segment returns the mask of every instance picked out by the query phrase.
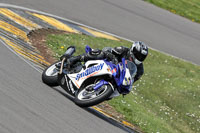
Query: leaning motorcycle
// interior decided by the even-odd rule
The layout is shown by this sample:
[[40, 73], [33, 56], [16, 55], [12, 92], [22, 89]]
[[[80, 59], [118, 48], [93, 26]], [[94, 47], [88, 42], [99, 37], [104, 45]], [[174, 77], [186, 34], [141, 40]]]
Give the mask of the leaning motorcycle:
[[[51, 65], [43, 71], [42, 76], [42, 81], [46, 84], [50, 86], [56, 86], [60, 85], [67, 93], [74, 97], [74, 102], [78, 105], [82, 107], [87, 107], [95, 105], [104, 101], [120, 95], [121, 94], [125, 95], [129, 93], [132, 87], [134, 77], [136, 74], [137, 68], [134, 63], [129, 61], [122, 58], [121, 62], [115, 64], [105, 59], [103, 60], [89, 60], [83, 64], [80, 62], [72, 65], [73, 67], [68, 68], [66, 63], [68, 58], [75, 52], [75, 47], [69, 47], [64, 55], [68, 55], [61, 60]], [[86, 48], [86, 53], [90, 52], [91, 49], [88, 45]]]

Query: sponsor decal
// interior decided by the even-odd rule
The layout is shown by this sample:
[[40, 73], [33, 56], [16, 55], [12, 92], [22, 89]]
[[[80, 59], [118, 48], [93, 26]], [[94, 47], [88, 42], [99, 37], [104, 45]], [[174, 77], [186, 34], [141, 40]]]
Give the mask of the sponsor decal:
[[87, 76], [88, 76], [93, 73], [98, 71], [102, 70], [102, 69], [104, 65], [104, 63], [101, 64], [96, 66], [93, 66], [88, 68], [83, 72], [79, 74], [77, 74], [76, 79], [76, 80], [80, 80], [79, 79], [84, 77]]

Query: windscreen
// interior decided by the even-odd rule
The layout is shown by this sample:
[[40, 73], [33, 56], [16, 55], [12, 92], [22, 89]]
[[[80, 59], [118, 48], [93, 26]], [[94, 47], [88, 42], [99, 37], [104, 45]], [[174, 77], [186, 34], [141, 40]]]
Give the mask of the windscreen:
[[136, 65], [132, 62], [127, 60], [127, 66], [130, 72], [130, 74], [132, 78], [136, 75], [137, 69]]

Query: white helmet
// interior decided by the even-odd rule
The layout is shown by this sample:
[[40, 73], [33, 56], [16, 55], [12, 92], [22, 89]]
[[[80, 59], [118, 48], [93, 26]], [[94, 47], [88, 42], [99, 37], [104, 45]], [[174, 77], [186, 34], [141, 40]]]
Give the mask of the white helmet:
[[133, 62], [134, 60], [134, 63], [138, 65], [142, 63], [144, 61], [148, 54], [148, 47], [145, 45], [146, 44], [140, 41], [136, 41], [138, 42], [134, 42], [131, 47], [130, 50], [130, 57]]

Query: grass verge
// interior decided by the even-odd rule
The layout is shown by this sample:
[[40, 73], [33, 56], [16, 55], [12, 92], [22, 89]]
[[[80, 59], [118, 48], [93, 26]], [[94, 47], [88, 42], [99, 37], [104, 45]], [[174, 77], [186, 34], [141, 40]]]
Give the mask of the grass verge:
[[171, 12], [187, 18], [193, 21], [194, 22], [200, 23], [200, 1], [198, 0], [143, 0], [146, 1], [162, 8], [169, 10]]
[[[108, 101], [109, 104], [113, 106], [116, 110], [124, 115], [127, 120], [133, 123], [141, 128], [144, 132], [155, 133], [177, 133], [175, 132], [191, 133], [200, 132], [200, 74], [200, 67], [184, 61], [163, 54], [153, 50], [150, 50], [150, 54], [144, 63], [145, 70], [145, 74], [143, 75], [142, 79], [136, 82], [130, 94], [126, 95], [125, 98], [121, 96]], [[116, 41], [100, 38], [77, 34], [62, 34], [58, 35], [50, 34], [47, 38], [46, 44], [54, 51], [57, 58], [61, 56], [65, 51], [68, 46], [72, 45], [76, 46], [76, 55], [80, 54], [84, 52], [85, 45], [89, 45], [93, 48], [97, 48], [101, 49], [107, 46], [112, 47], [121, 46], [125, 46], [130, 47], [131, 43], [126, 41]]]

